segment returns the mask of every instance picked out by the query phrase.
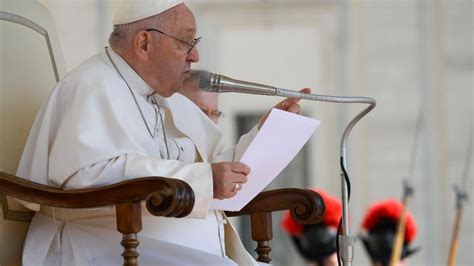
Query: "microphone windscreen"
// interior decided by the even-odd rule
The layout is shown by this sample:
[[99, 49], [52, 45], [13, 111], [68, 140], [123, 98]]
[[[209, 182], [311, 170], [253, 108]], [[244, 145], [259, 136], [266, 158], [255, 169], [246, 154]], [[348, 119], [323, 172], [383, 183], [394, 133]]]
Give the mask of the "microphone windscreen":
[[206, 71], [204, 71], [200, 74], [199, 79], [199, 87], [203, 90], [208, 91], [212, 91], [211, 86], [211, 73]]

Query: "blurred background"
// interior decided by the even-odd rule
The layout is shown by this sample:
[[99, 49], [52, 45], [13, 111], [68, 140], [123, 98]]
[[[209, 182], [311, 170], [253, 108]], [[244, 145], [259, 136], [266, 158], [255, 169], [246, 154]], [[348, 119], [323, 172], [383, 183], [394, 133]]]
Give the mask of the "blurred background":
[[[462, 183], [463, 175], [467, 177], [466, 190], [472, 196], [473, 172], [462, 173], [474, 160], [466, 161], [474, 113], [474, 1], [470, 0], [281, 0], [197, 0], [187, 2], [196, 15], [198, 26], [198, 35], [204, 37], [198, 47], [202, 59], [193, 68], [204, 69], [238, 79], [257, 82], [294, 90], [307, 87], [319, 94], [371, 97], [377, 99], [377, 107], [354, 128], [349, 138], [347, 149], [348, 171], [353, 186], [350, 204], [351, 234], [359, 234], [361, 220], [368, 207], [376, 201], [389, 198], [401, 199], [403, 190], [402, 179], [409, 179], [414, 187], [414, 196], [409, 206], [418, 224], [418, 234], [413, 245], [421, 247], [421, 251], [411, 257], [411, 265], [446, 265], [455, 212], [455, 196], [453, 185]], [[274, 188], [280, 187], [321, 188], [334, 196], [340, 196], [339, 143], [345, 126], [365, 105], [348, 105], [313, 102], [302, 102], [304, 115], [321, 120], [321, 126], [297, 157], [269, 187]], [[83, 61], [101, 51], [107, 44], [108, 35], [112, 29], [111, 20], [120, 1], [104, 0], [40, 0], [50, 11], [56, 25], [67, 71], [71, 70]], [[230, 145], [255, 124], [261, 115], [277, 102], [280, 98], [232, 94], [220, 95], [220, 109], [226, 114], [219, 123]], [[304, 261], [298, 256], [288, 236], [282, 233], [280, 225], [281, 213], [274, 217], [274, 236], [271, 255], [273, 265], [304, 265]], [[465, 205], [461, 226], [457, 265], [473, 265], [474, 227], [472, 200]], [[255, 248], [250, 238], [247, 220], [240, 220], [235, 222], [242, 233], [243, 240], [251, 252]], [[356, 265], [367, 265], [369, 261], [361, 242], [356, 242], [354, 261]]]

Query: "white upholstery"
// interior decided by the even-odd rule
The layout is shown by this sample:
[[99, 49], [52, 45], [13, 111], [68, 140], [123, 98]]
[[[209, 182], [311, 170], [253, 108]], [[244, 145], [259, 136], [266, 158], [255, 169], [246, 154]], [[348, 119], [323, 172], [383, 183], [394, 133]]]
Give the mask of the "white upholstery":
[[[21, 153], [35, 116], [41, 104], [46, 98], [56, 82], [57, 78], [63, 77], [65, 71], [63, 60], [52, 17], [46, 8], [34, 0], [1, 0], [0, 5], [0, 137], [0, 171], [15, 174]], [[21, 251], [28, 223], [8, 220], [3, 219], [3, 211], [0, 210], [0, 265], [20, 265]], [[55, 74], [47, 42], [49, 38], [57, 70]], [[11, 13], [27, 19], [20, 19], [20, 24], [10, 21], [19, 19]], [[10, 200], [10, 207], [16, 209], [20, 207]], [[35, 22], [40, 28], [28, 22], [28, 20]], [[47, 33], [47, 37], [43, 34]]]

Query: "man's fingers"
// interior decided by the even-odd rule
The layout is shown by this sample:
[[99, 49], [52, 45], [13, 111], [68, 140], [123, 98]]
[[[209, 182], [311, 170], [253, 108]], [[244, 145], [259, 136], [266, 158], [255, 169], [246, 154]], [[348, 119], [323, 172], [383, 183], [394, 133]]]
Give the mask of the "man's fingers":
[[301, 108], [299, 104], [295, 104], [291, 106], [287, 109], [287, 111], [292, 113], [299, 114]]
[[229, 198], [235, 196], [237, 192], [241, 190], [243, 184], [247, 182], [247, 176], [250, 172], [250, 168], [243, 163], [237, 162], [223, 162], [219, 163], [213, 163], [211, 164], [213, 175], [213, 180], [214, 198], [221, 199]]
[[236, 162], [232, 164], [231, 170], [235, 173], [240, 173], [246, 175], [248, 175], [250, 173], [250, 169], [246, 164], [238, 162]]
[[276, 105], [275, 104], [275, 108], [285, 110], [290, 106], [298, 101], [300, 99], [294, 98], [288, 98], [280, 102]]
[[[275, 105], [275, 108], [285, 110], [290, 111], [290, 108], [301, 100], [300, 98], [288, 98], [284, 100]], [[307, 88], [305, 88], [300, 90], [299, 91], [299, 92], [306, 93], [311, 93], [311, 89]]]
[[247, 181], [247, 175], [241, 174], [237, 174], [237, 173], [233, 175], [231, 181], [232, 179], [232, 183], [246, 183]]
[[311, 89], [309, 88], [304, 88], [300, 90], [298, 91], [300, 92], [305, 93], [309, 93], [307, 94], [311, 93]]

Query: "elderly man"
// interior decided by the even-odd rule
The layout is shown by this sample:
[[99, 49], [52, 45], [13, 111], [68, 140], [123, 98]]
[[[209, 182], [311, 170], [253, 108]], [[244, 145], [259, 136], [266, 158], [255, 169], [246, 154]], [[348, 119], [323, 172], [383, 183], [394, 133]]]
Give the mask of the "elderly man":
[[[199, 60], [194, 16], [188, 7], [179, 0], [125, 0], [114, 17], [114, 29], [109, 39], [110, 47], [80, 65], [59, 82], [38, 114], [28, 140], [19, 166], [18, 175], [36, 182], [64, 189], [97, 187], [144, 176], [164, 176], [184, 180], [192, 187], [196, 198], [194, 208], [188, 217], [180, 219], [154, 217], [143, 211], [143, 229], [139, 235], [140, 263], [146, 265], [185, 265], [192, 264], [219, 265], [254, 264], [254, 260], [243, 250], [238, 257], [228, 257], [228, 245], [242, 246], [240, 242], [226, 243], [224, 236], [225, 218], [220, 211], [208, 209], [212, 198], [222, 199], [234, 196], [250, 171], [249, 166], [234, 161], [258, 131], [257, 126], [234, 147], [225, 151], [221, 133], [202, 111], [184, 96], [175, 93], [189, 75], [191, 64]], [[114, 207], [76, 210], [42, 207], [31, 222], [24, 247], [23, 265], [96, 265], [119, 264], [122, 250], [119, 244], [121, 236], [116, 232]], [[292, 112], [300, 112], [296, 99], [286, 99], [275, 107]]]
[[218, 120], [221, 116], [222, 112], [218, 110], [218, 94], [205, 91], [199, 88], [199, 76], [205, 71], [195, 70], [190, 71], [190, 77], [184, 81], [182, 88], [180, 88], [178, 92], [185, 96], [189, 99], [207, 115], [213, 122], [217, 124]]

